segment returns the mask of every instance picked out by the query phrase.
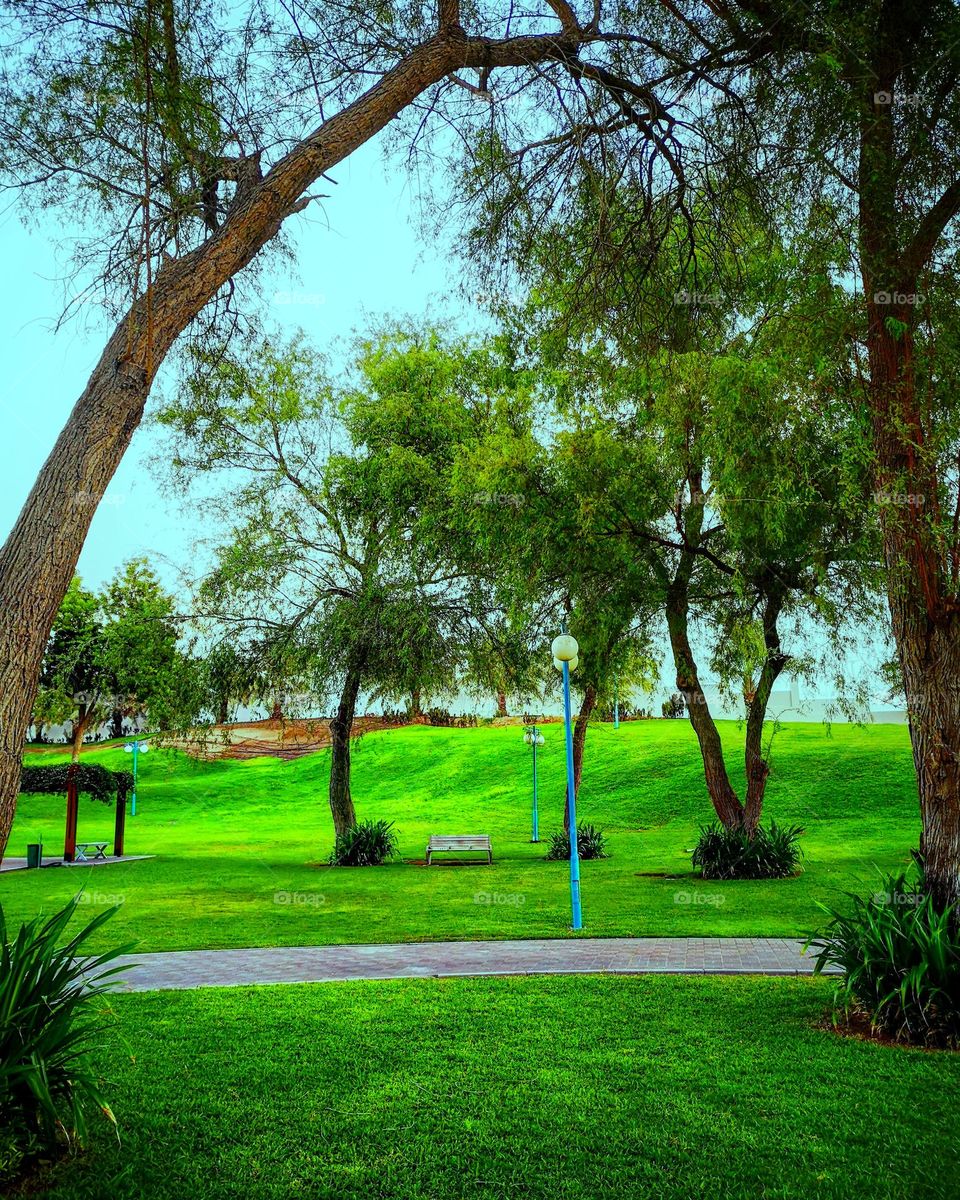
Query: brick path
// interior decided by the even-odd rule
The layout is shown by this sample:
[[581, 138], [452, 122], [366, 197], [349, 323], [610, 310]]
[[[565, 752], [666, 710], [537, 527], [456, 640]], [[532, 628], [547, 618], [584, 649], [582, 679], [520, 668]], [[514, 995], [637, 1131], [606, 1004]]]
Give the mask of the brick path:
[[814, 970], [812, 956], [801, 956], [801, 941], [778, 938], [640, 938], [572, 939], [559, 940], [473, 941], [226, 950], [206, 950], [130, 955], [116, 962], [134, 964], [119, 980], [120, 990], [137, 991], [254, 984], [492, 975], [638, 973], [808, 975]]

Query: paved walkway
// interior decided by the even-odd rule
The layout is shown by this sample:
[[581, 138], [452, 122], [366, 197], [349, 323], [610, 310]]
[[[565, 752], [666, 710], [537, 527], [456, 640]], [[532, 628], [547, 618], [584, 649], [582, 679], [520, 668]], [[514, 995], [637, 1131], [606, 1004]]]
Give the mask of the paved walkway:
[[[69, 863], [65, 862], [61, 856], [43, 857], [42, 868], [61, 867], [75, 868], [90, 867], [96, 867], [131, 861], [137, 861], [154, 857], [154, 855], [125, 855], [117, 857], [111, 854], [102, 859], [91, 859]], [[28, 869], [26, 857], [6, 856], [0, 864], [0, 872]]]
[[813, 956], [801, 956], [801, 941], [772, 938], [640, 938], [573, 939], [560, 940], [476, 941], [182, 951], [127, 956], [110, 965], [134, 964], [119, 980], [120, 990], [136, 991], [258, 984], [317, 982], [376, 979], [553, 974], [753, 974], [787, 976], [810, 975], [813, 969]]

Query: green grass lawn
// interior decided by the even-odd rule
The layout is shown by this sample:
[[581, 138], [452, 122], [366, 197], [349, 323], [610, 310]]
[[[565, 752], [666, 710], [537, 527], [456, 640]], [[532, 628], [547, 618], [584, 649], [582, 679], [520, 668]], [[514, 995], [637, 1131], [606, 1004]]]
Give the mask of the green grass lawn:
[[[421, 859], [430, 833], [490, 833], [496, 854], [493, 867], [422, 866], [408, 860], [361, 871], [323, 866], [333, 839], [326, 794], [329, 757], [324, 752], [287, 763], [271, 759], [203, 764], [175, 752], [156, 751], [142, 759], [138, 815], [127, 823], [127, 852], [156, 854], [148, 861], [97, 867], [8, 873], [0, 876], [0, 900], [11, 922], [54, 907], [85, 886], [89, 911], [116, 898], [123, 904], [100, 938], [101, 945], [134, 939], [145, 950], [463, 938], [563, 936], [570, 920], [566, 864], [543, 861], [544, 845], [530, 845], [531, 756], [517, 727], [451, 730], [417, 727], [365, 736], [355, 748], [353, 791], [359, 816], [395, 820], [404, 860]], [[607, 830], [610, 859], [582, 864], [585, 935], [803, 935], [822, 920], [816, 901], [835, 901], [843, 890], [874, 890], [878, 868], [890, 870], [907, 862], [920, 834], [912, 763], [906, 728], [788, 725], [775, 738], [766, 816], [806, 826], [804, 874], [776, 882], [703, 883], [692, 874], [688, 854], [699, 823], [712, 816], [694, 736], [686, 721], [654, 721], [589, 729], [578, 816]], [[58, 797], [23, 796], [8, 851], [19, 855], [41, 834], [49, 851], [62, 849], [64, 805]], [[562, 822], [564, 764], [561, 726], [548, 724], [541, 757], [541, 834], [544, 838]], [[82, 797], [79, 833], [81, 840], [112, 836], [113, 810]], [[741, 731], [732, 723], [722, 727], [735, 779], [742, 779]], [[129, 757], [118, 748], [84, 756], [114, 769], [129, 768]], [[56, 755], [30, 755], [31, 765], [58, 760]]]
[[119, 1119], [120, 1140], [98, 1119], [88, 1154], [60, 1166], [39, 1183], [40, 1194], [53, 1198], [247, 1198], [342, 1197], [585, 1200], [795, 1197], [807, 1200], [948, 1200], [959, 1196], [960, 1060], [957, 1056], [894, 1048], [843, 1038], [817, 1026], [830, 992], [824, 981], [655, 977], [414, 981], [313, 985], [118, 996], [100, 1051], [108, 1096]]

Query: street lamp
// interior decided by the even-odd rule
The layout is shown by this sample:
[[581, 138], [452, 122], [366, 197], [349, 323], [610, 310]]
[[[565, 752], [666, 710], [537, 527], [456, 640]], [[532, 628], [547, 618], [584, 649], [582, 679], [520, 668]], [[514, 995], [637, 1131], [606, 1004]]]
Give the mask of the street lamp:
[[564, 623], [562, 633], [554, 639], [551, 648], [555, 665], [562, 670], [564, 703], [567, 774], [567, 793], [570, 833], [569, 837], [570, 851], [570, 882], [573, 930], [580, 930], [582, 926], [578, 838], [576, 812], [570, 689], [570, 671], [577, 667], [579, 646], [575, 639], [567, 633]]
[[614, 729], [619, 730], [619, 677], [615, 677], [614, 686]]
[[149, 750], [149, 746], [147, 742], [134, 740], [133, 742], [129, 742], [124, 745], [124, 751], [133, 755], [132, 768], [133, 782], [131, 812], [131, 816], [136, 816], [138, 755], [147, 753]]
[[532, 747], [533, 771], [533, 797], [532, 820], [532, 832], [531, 843], [539, 843], [538, 820], [538, 794], [537, 771], [537, 747], [543, 745], [545, 740], [536, 724], [524, 727], [524, 742]]

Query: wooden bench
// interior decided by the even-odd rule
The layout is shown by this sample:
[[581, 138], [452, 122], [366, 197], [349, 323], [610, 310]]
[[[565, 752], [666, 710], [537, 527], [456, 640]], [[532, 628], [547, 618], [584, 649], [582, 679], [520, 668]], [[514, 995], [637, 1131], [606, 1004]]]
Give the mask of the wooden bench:
[[474, 852], [486, 853], [488, 864], [492, 864], [492, 851], [490, 835], [444, 836], [435, 835], [430, 837], [426, 850], [426, 865], [431, 865], [433, 854], [439, 852], [451, 852], [455, 853]]
[[[106, 860], [106, 850], [108, 842], [95, 842], [91, 843], [76, 843], [76, 862], [87, 862], [101, 860]], [[88, 852], [91, 850], [95, 851], [92, 856]]]

